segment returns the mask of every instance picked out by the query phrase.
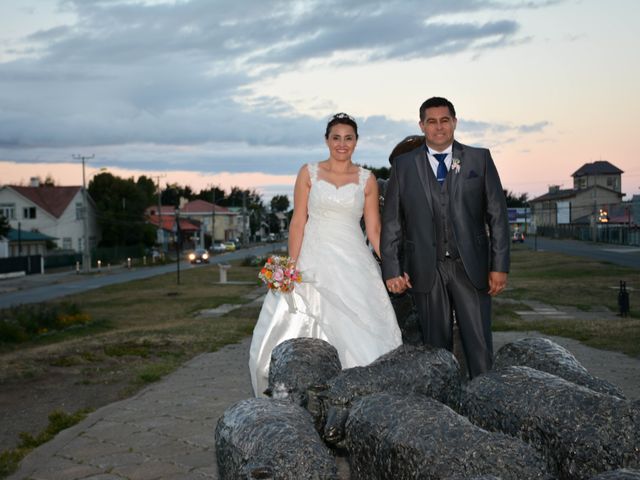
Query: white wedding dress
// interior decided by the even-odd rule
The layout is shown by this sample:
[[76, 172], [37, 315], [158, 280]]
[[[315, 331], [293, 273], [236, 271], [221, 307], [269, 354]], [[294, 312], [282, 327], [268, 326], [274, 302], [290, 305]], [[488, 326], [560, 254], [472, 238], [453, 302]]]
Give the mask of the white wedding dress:
[[[324, 339], [337, 349], [343, 368], [366, 365], [402, 343], [400, 330], [377, 264], [366, 242], [360, 225], [364, 204], [364, 188], [370, 172], [360, 167], [358, 183], [351, 183], [338, 187], [318, 177], [318, 164], [308, 164], [311, 186], [308, 202], [308, 217], [297, 265], [302, 275], [302, 283], [297, 284], [291, 294], [267, 293], [252, 338], [249, 365], [255, 396], [261, 396], [268, 385], [268, 374], [271, 352], [276, 345], [290, 338], [309, 337]], [[284, 295], [291, 295], [287, 300]]]

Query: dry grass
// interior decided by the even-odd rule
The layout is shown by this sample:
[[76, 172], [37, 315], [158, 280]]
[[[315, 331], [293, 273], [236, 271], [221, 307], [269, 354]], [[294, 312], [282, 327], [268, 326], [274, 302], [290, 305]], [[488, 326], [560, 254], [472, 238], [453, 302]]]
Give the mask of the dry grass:
[[[640, 271], [603, 262], [547, 252], [537, 252], [517, 246], [512, 251], [512, 263], [508, 289], [501, 297], [514, 302], [499, 302], [494, 311], [494, 330], [536, 330], [546, 334], [574, 338], [592, 347], [622, 352], [632, 356], [640, 356], [640, 310], [634, 310], [634, 293], [640, 291]], [[618, 311], [618, 287], [621, 280], [626, 281], [628, 287], [636, 288], [631, 294], [631, 315], [627, 318], [595, 320], [523, 320], [514, 311], [528, 309], [519, 301], [534, 300], [558, 307], [573, 306], [585, 311], [597, 311], [604, 306], [614, 312]]]
[[[95, 322], [86, 328], [44, 336], [35, 341], [6, 347], [0, 372], [0, 382], [22, 378], [34, 378], [47, 373], [49, 366], [85, 368], [86, 372], [84, 382], [103, 381], [102, 371], [157, 368], [171, 371], [157, 365], [168, 365], [172, 368], [199, 353], [216, 350], [227, 344], [237, 342], [250, 334], [258, 314], [258, 308], [240, 308], [220, 317], [208, 318], [196, 315], [199, 311], [214, 308], [224, 304], [246, 304], [251, 300], [247, 296], [260, 287], [257, 281], [257, 268], [236, 265], [228, 271], [228, 280], [251, 282], [245, 285], [219, 284], [216, 266], [201, 266], [181, 272], [181, 284], [176, 285], [176, 274], [168, 274], [143, 280], [116, 285], [68, 297], [65, 300], [76, 302]], [[140, 385], [139, 376], [150, 380], [154, 375], [139, 374], [130, 380], [133, 385]], [[113, 375], [113, 382], [121, 375]]]

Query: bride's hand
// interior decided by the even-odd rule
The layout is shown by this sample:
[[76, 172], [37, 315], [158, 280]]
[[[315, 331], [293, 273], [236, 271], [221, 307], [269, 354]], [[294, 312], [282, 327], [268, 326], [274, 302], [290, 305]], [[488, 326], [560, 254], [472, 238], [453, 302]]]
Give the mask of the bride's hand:
[[407, 287], [407, 282], [408, 276], [404, 276], [393, 277], [385, 281], [388, 291], [395, 294], [399, 294], [405, 291]]

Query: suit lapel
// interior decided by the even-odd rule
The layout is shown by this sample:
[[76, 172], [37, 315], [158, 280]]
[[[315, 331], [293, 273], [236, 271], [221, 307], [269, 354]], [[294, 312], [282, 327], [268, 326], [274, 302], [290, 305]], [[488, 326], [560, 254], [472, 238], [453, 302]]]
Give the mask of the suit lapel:
[[419, 179], [426, 197], [429, 208], [431, 212], [433, 211], [432, 206], [432, 201], [429, 182], [428, 173], [426, 169], [430, 168], [427, 162], [425, 153], [424, 148], [418, 148], [415, 153], [414, 160], [418, 174]]
[[[461, 144], [454, 140], [452, 151], [452, 167], [449, 172], [447, 178], [449, 185], [450, 192], [450, 196], [455, 196], [457, 191], [458, 186], [462, 177], [462, 171], [465, 170], [464, 165], [464, 148]], [[459, 168], [457, 171], [453, 169], [455, 160], [459, 160]]]

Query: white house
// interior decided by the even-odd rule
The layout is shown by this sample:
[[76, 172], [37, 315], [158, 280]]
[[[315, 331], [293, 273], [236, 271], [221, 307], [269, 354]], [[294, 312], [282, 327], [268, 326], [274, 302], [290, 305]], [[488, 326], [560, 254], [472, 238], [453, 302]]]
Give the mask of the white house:
[[[84, 201], [82, 187], [78, 186], [62, 186], [40, 185], [36, 179], [32, 179], [31, 186], [23, 186], [7, 185], [0, 187], [0, 211], [8, 221], [13, 229], [26, 232], [38, 232], [55, 238], [58, 248], [80, 252], [84, 251]], [[87, 192], [88, 206], [87, 236], [90, 248], [94, 248], [99, 240], [100, 234], [97, 226], [95, 206]]]

